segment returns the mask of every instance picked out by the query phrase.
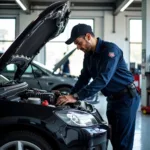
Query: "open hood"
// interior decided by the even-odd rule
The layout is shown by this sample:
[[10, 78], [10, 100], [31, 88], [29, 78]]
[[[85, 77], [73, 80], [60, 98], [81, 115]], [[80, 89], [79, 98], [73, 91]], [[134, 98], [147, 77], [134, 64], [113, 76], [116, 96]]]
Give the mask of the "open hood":
[[0, 72], [9, 64], [15, 64], [17, 65], [17, 69], [14, 78], [14, 80], [20, 80], [20, 78], [27, 68], [36, 55], [37, 55], [43, 46], [50, 40], [56, 37], [61, 33], [63, 32], [65, 28], [68, 21], [70, 12], [69, 7], [69, 2], [65, 1], [60, 1], [62, 2], [56, 2], [51, 5], [40, 14], [36, 20], [30, 23], [27, 27], [16, 39], [4, 54], [1, 56], [0, 61]]
[[65, 54], [65, 56], [56, 64], [55, 65], [53, 69], [53, 73], [64, 64], [65, 64], [69, 57], [73, 54], [76, 49], [76, 48], [72, 50]]

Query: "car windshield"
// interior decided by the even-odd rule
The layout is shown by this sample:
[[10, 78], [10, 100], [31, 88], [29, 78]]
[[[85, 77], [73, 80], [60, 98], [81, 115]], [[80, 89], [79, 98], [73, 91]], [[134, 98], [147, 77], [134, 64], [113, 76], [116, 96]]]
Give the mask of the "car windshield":
[[41, 68], [43, 68], [47, 73], [52, 74], [53, 70], [51, 70], [46, 66], [41, 63], [37, 62], [38, 61], [33, 61], [34, 63], [35, 64]]
[[9, 82], [9, 79], [8, 79], [2, 75], [0, 75], [0, 84], [4, 84]]

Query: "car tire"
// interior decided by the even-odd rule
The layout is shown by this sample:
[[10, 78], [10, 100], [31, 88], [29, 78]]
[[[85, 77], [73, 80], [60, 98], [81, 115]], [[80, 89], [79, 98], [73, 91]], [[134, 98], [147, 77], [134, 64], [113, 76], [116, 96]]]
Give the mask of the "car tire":
[[71, 88], [67, 87], [60, 87], [62, 88], [58, 88], [57, 90], [64, 94], [69, 94], [71, 92]]
[[1, 140], [0, 145], [0, 149], [5, 149], [3, 150], [12, 149], [17, 149], [19, 146], [24, 148], [20, 148], [23, 150], [25, 149], [40, 150], [53, 150], [52, 148], [47, 142], [44, 138], [37, 134], [29, 131], [13, 131], [11, 132], [4, 136], [5, 137]]

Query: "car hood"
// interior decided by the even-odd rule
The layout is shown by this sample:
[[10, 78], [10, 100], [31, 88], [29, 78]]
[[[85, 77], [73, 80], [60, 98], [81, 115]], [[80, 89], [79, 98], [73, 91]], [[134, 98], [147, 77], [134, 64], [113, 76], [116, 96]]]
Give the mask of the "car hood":
[[31, 62], [45, 44], [47, 42], [58, 36], [59, 34], [63, 32], [67, 24], [69, 17], [70, 12], [69, 7], [69, 2], [67, 1], [56, 2], [52, 4], [39, 15], [36, 20], [35, 20], [29, 24], [26, 28], [16, 39], [11, 45], [5, 53], [1, 56], [0, 61], [0, 72], [9, 64], [15, 64], [18, 66], [17, 67], [14, 78], [16, 80], [20, 80], [21, 77]]
[[53, 73], [64, 64], [65, 64], [69, 57], [75, 52], [76, 48], [72, 50], [71, 50], [67, 53], [65, 55], [59, 62], [55, 64], [53, 70], [52, 68]]

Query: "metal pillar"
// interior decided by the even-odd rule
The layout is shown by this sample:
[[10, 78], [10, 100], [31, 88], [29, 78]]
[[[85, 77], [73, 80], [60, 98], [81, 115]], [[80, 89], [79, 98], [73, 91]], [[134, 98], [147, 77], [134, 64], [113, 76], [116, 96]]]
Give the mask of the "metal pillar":
[[148, 105], [147, 104], [147, 88], [150, 87], [150, 15], [149, 17], [150, 11], [150, 0], [142, 0], [142, 70], [141, 68], [142, 76], [142, 91], [141, 104], [144, 106]]

